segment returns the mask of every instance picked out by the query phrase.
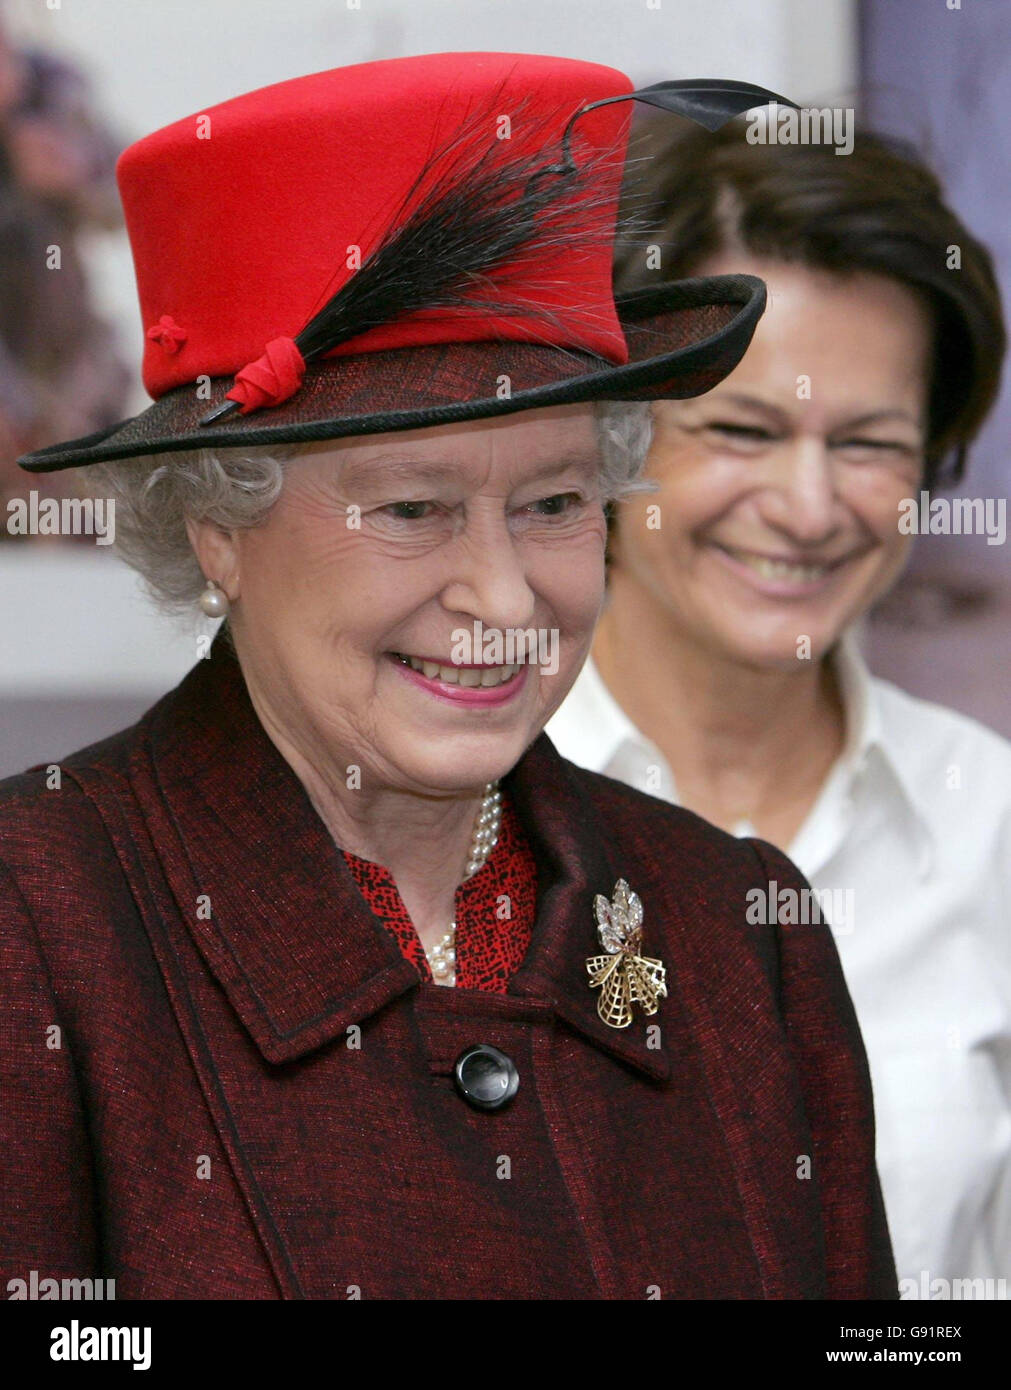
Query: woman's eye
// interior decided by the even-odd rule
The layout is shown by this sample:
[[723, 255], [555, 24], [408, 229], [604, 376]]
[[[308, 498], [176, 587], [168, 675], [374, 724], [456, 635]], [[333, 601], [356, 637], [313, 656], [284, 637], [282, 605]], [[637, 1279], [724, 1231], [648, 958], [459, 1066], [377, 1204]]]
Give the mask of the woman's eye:
[[772, 434], [768, 431], [759, 427], [738, 424], [727, 422], [713, 422], [707, 427], [711, 430], [729, 437], [746, 440], [767, 441], [773, 438]]
[[400, 520], [416, 520], [425, 518], [424, 509], [433, 506], [432, 502], [422, 501], [402, 501], [387, 504], [379, 510]]
[[581, 494], [571, 492], [553, 495], [530, 504], [531, 509], [544, 509], [538, 514], [548, 516], [563, 515], [573, 507], [582, 501]]
[[878, 440], [861, 438], [853, 438], [840, 441], [835, 447], [843, 449], [856, 449], [868, 451], [887, 451], [895, 453], [907, 453], [912, 452], [909, 446], [902, 442]]

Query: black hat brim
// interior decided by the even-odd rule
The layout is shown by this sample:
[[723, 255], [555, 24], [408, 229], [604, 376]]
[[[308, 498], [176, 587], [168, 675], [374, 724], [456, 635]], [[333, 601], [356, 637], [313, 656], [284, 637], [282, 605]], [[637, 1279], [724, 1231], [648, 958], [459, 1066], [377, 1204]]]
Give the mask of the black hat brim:
[[199, 421], [223, 401], [234, 383], [233, 377], [210, 378], [209, 390], [198, 392], [196, 382], [173, 389], [141, 413], [100, 432], [38, 450], [17, 460], [24, 471], [44, 473], [119, 459], [196, 449], [308, 442], [415, 429], [581, 401], [680, 399], [704, 394], [722, 381], [743, 358], [766, 304], [766, 284], [752, 275], [732, 275], [681, 280], [616, 297], [615, 304], [629, 349], [629, 361], [619, 366], [592, 353], [521, 341], [497, 340], [418, 346], [328, 358], [309, 365], [300, 391], [281, 405], [201, 426]]

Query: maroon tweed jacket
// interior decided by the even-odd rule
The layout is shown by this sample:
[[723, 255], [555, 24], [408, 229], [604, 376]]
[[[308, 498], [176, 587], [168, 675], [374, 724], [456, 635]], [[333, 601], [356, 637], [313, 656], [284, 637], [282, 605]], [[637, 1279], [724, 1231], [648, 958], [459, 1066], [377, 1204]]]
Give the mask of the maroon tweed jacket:
[[[793, 866], [768, 844], [735, 840], [688, 813], [565, 762], [542, 734], [507, 779], [538, 861], [538, 911], [531, 948], [505, 995], [425, 984], [365, 902], [300, 783], [259, 725], [235, 658], [221, 644], [134, 727], [64, 761], [58, 790], [37, 770], [0, 783], [0, 890], [4, 1178], [0, 1188], [0, 1278], [114, 1277], [117, 1298], [282, 1298], [744, 1299], [897, 1298], [897, 1284], [874, 1164], [871, 1092], [863, 1048], [829, 928], [747, 926], [746, 892], [757, 885], [806, 886]], [[624, 876], [645, 904], [645, 953], [664, 960], [670, 994], [654, 1018], [614, 1031], [599, 1020], [584, 961], [599, 951], [591, 903]], [[516, 1062], [521, 1086], [511, 1107], [483, 1114], [458, 1096], [450, 1072], [460, 1051], [478, 1041], [499, 1047]]]

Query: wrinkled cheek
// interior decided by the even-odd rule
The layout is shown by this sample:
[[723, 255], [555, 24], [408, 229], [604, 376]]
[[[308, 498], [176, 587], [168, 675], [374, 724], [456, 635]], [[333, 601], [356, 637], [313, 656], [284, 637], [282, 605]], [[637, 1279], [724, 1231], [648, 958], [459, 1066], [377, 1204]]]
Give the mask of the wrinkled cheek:
[[308, 618], [305, 608], [305, 595], [310, 589], [310, 564], [305, 547], [293, 543], [287, 534], [268, 527], [251, 531], [241, 540], [239, 554], [240, 586], [246, 624], [263, 628], [289, 622], [292, 610], [299, 610]]
[[603, 585], [588, 578], [585, 590], [572, 597], [568, 605], [555, 609], [559, 630], [559, 646], [563, 653], [581, 650], [589, 644], [600, 615], [604, 597]]
[[905, 566], [911, 557], [912, 550], [911, 546], [905, 546], [888, 554], [887, 561], [880, 561], [863, 576], [857, 599], [856, 611], [853, 616], [859, 616], [891, 590], [898, 580]]
[[557, 671], [554, 678], [568, 682], [574, 681], [575, 677], [589, 652], [603, 603], [604, 593], [603, 589], [593, 595], [595, 602], [586, 601], [590, 596], [584, 596], [584, 600], [570, 616], [569, 620], [560, 632], [557, 646], [558, 654]]

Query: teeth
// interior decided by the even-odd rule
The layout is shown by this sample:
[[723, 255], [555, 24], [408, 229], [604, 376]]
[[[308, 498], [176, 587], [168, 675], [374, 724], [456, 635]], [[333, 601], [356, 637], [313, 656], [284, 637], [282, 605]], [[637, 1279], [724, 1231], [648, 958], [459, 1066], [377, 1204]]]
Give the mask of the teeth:
[[772, 560], [766, 557], [752, 556], [742, 552], [733, 552], [736, 558], [746, 564], [762, 577], [773, 579], [783, 579], [798, 583], [813, 582], [823, 577], [828, 571], [828, 566], [820, 565], [799, 565], [777, 560]]
[[486, 688], [500, 685], [513, 678], [520, 670], [520, 665], [478, 668], [464, 668], [427, 661], [406, 654], [397, 654], [399, 660], [421, 673], [428, 679], [436, 679], [451, 684], [457, 684], [465, 688], [481, 687]]

